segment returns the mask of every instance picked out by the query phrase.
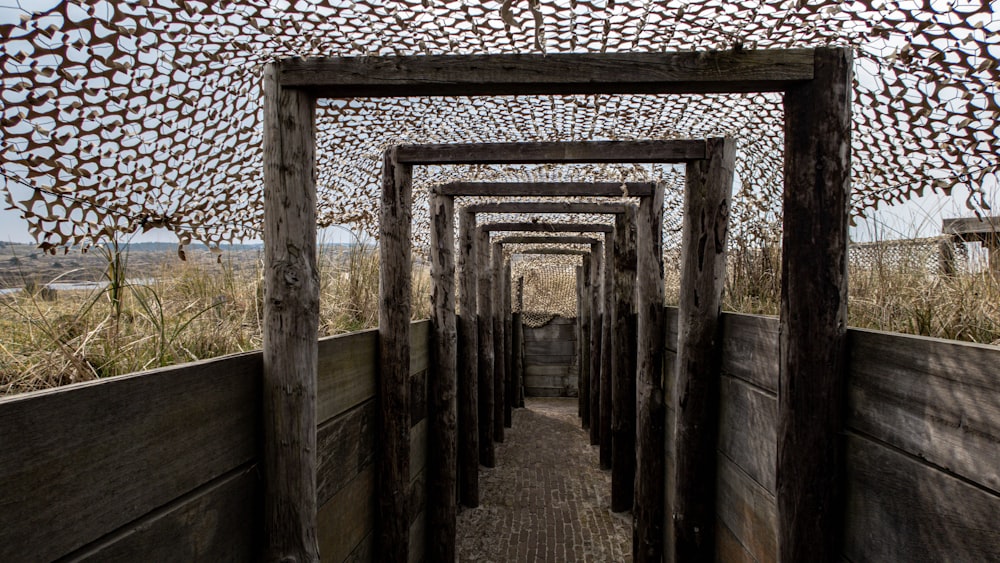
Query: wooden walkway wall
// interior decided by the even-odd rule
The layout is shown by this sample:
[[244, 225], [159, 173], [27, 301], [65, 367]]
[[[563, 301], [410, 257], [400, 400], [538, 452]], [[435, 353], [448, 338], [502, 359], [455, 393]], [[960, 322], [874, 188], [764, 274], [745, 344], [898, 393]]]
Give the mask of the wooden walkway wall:
[[[260, 468], [261, 394], [261, 352], [255, 352], [0, 399], [0, 561], [9, 562], [66, 559], [110, 561], [159, 560], [214, 561], [252, 561], [258, 558], [262, 544], [262, 492]], [[372, 561], [375, 492], [373, 458], [375, 448], [377, 331], [372, 330], [324, 339], [319, 342], [318, 413], [318, 535], [323, 561]], [[425, 488], [423, 471], [427, 457], [426, 410], [429, 322], [414, 323], [411, 335], [411, 488], [410, 561], [423, 560]]]
[[524, 379], [525, 395], [541, 397], [576, 397], [578, 393], [579, 361], [578, 346], [578, 328], [576, 318], [555, 317], [551, 321], [540, 327], [523, 326]]
[[[1000, 529], [994, 523], [1000, 508], [1000, 381], [996, 366], [1000, 364], [1000, 348], [929, 338], [853, 329], [848, 331], [850, 351], [847, 426], [845, 440], [847, 467], [847, 507], [843, 558], [848, 561], [992, 561], [1000, 548]], [[724, 313], [722, 370], [717, 477], [717, 560], [776, 562], [775, 462], [778, 361], [778, 319]], [[668, 308], [666, 366], [671, 374], [676, 350], [677, 309]], [[672, 451], [668, 442], [668, 477], [671, 472]], [[668, 437], [672, 429], [668, 415]]]

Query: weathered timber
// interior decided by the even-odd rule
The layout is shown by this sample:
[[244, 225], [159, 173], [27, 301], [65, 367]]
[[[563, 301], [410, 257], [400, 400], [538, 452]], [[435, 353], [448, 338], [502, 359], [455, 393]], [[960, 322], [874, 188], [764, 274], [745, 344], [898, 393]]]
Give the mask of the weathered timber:
[[501, 231], [518, 232], [540, 232], [563, 233], [606, 232], [613, 232], [614, 228], [612, 225], [587, 223], [564, 223], [542, 222], [496, 222], [492, 223], [486, 223], [479, 227], [483, 230], [493, 232]]
[[812, 561], [817, 563], [839, 561], [842, 539], [844, 447], [842, 434], [845, 408], [848, 235], [850, 185], [852, 58], [849, 48], [822, 48], [815, 51], [816, 79], [789, 89], [785, 96], [785, 155], [783, 215], [779, 417], [776, 479], [779, 521], [779, 560], [784, 561]]
[[457, 373], [458, 377], [458, 446], [459, 468], [459, 499], [463, 506], [474, 508], [479, 505], [478, 473], [479, 469], [478, 404], [478, 359], [477, 312], [475, 215], [467, 211], [462, 211], [459, 216], [459, 312]]
[[[369, 465], [360, 472], [345, 486], [340, 490], [319, 510], [318, 522], [321, 529], [336, 531], [321, 536], [320, 550], [324, 557], [332, 561], [343, 561], [363, 543], [365, 537], [375, 532], [376, 524], [376, 471], [374, 465]], [[380, 549], [377, 543], [372, 546], [376, 552]]]
[[499, 238], [497, 242], [504, 244], [584, 244], [589, 245], [598, 239], [592, 237], [580, 236], [551, 236], [537, 235], [535, 236], [509, 236]]
[[317, 424], [321, 425], [333, 417], [373, 397], [376, 393], [377, 349], [377, 328], [363, 331], [320, 339], [318, 344], [317, 393]]
[[523, 350], [519, 349], [523, 341], [523, 321], [520, 314], [523, 309], [523, 299], [524, 277], [520, 276], [517, 283], [516, 290], [516, 305], [519, 312], [516, 326], [518, 331], [515, 342], [517, 342], [519, 347], [517, 355], [516, 362], [518, 373], [516, 382], [517, 390], [517, 404], [519, 408], [524, 408], [523, 365]]
[[428, 442], [430, 450], [436, 453], [431, 457], [427, 483], [429, 497], [433, 500], [427, 510], [427, 525], [426, 558], [432, 561], [452, 561], [456, 559], [457, 475], [457, 333], [455, 311], [455, 278], [454, 203], [452, 197], [432, 195], [430, 201], [432, 291], [431, 295], [432, 327], [431, 335], [433, 368], [429, 372], [428, 406], [430, 413]]
[[401, 146], [401, 159], [412, 164], [529, 164], [564, 163], [676, 163], [705, 157], [704, 140], [642, 140], [635, 141], [524, 142], [502, 143], [440, 144], [405, 145]]
[[670, 399], [674, 405], [675, 426], [672, 445], [675, 449], [675, 505], [671, 507], [674, 530], [673, 552], [666, 559], [676, 561], [715, 561], [715, 500], [716, 438], [718, 433], [720, 358], [722, 352], [720, 318], [723, 288], [726, 276], [726, 253], [731, 194], [735, 160], [735, 142], [730, 139], [707, 139], [708, 159], [687, 163], [682, 234], [682, 254], [677, 353], [675, 373], [675, 394]]
[[478, 402], [479, 408], [479, 442], [480, 462], [484, 467], [495, 467], [494, 424], [494, 412], [495, 407], [494, 378], [492, 303], [493, 299], [492, 290], [491, 248], [489, 242], [489, 234], [480, 231], [475, 234], [477, 241], [476, 263], [477, 277], [478, 374], [479, 394]]
[[582, 289], [579, 297], [580, 301], [579, 313], [581, 330], [579, 336], [581, 352], [579, 378], [579, 391], [581, 398], [581, 424], [584, 429], [589, 429], [590, 425], [590, 370], [592, 349], [590, 347], [593, 299], [591, 297], [592, 285], [592, 258], [589, 254], [582, 258], [582, 276], [583, 280]]
[[636, 367], [635, 363], [636, 345], [636, 301], [635, 296], [636, 266], [636, 208], [630, 205], [624, 214], [616, 215], [614, 235], [614, 271], [612, 320], [615, 324], [613, 331], [612, 361], [614, 365], [614, 379], [612, 393], [612, 479], [611, 510], [615, 512], [629, 511], [633, 504], [635, 469], [635, 437]]
[[663, 319], [664, 315], [663, 304], [664, 296], [662, 250], [663, 189], [660, 185], [653, 197], [641, 199], [637, 216], [637, 293], [638, 309], [637, 332], [637, 451], [636, 484], [633, 513], [634, 518], [633, 559], [636, 563], [659, 562], [663, 555], [664, 497], [665, 400], [662, 377], [664, 348]]
[[[489, 309], [492, 324], [493, 342], [494, 405], [493, 424], [493, 439], [500, 444], [504, 441], [504, 423], [506, 406], [505, 401], [506, 396], [504, 375], [505, 367], [504, 361], [503, 326], [501, 318], [504, 285], [502, 281], [503, 263], [503, 251], [501, 245], [493, 242], [491, 263], [483, 266], [489, 270], [493, 283], [493, 293], [491, 297]], [[489, 242], [489, 234], [484, 232], [485, 240]]]
[[619, 203], [587, 203], [565, 202], [494, 202], [467, 205], [464, 209], [473, 213], [495, 213], [512, 214], [516, 213], [533, 214], [571, 214], [575, 213], [582, 214], [588, 213], [599, 214], [623, 213], [625, 204]]
[[994, 216], [993, 217], [973, 218], [946, 218], [942, 220], [942, 233], [946, 234], [955, 235], [962, 240], [974, 240], [983, 241], [998, 240], [998, 233], [1000, 233], [1000, 217]]
[[583, 360], [585, 351], [584, 348], [582, 320], [583, 318], [583, 297], [584, 293], [583, 266], [579, 265], [575, 267], [576, 283], [576, 329], [578, 336], [576, 340], [576, 347], [577, 361], [579, 366], [577, 383], [578, 389], [578, 417], [583, 417], [584, 405], [583, 381], [584, 373]]
[[505, 390], [505, 398], [504, 425], [508, 428], [512, 427], [512, 412], [515, 402], [515, 380], [513, 376], [514, 369], [513, 346], [512, 292], [511, 276], [511, 263], [507, 259], [504, 264], [504, 271], [501, 279], [504, 283], [502, 316], [504, 324]]
[[281, 85], [315, 90], [322, 97], [492, 95], [548, 94], [703, 93], [781, 91], [793, 84], [813, 79], [813, 51], [806, 49], [791, 50], [733, 50], [708, 52], [654, 53], [602, 53], [483, 55], [453, 55], [288, 59], [280, 62]]
[[380, 225], [379, 357], [379, 408], [380, 454], [376, 463], [377, 517], [379, 540], [377, 547], [380, 559], [398, 561], [406, 558], [409, 550], [409, 511], [408, 500], [410, 452], [408, 419], [400, 413], [409, 413], [409, 376], [410, 348], [409, 335], [411, 311], [411, 243], [410, 239], [412, 186], [412, 166], [397, 163], [395, 147], [391, 147], [384, 153]]
[[263, 147], [265, 268], [263, 327], [263, 382], [265, 506], [265, 557], [270, 560], [319, 561], [316, 527], [316, 485], [315, 481], [317, 332], [319, 320], [319, 283], [316, 262], [315, 99], [306, 92], [284, 88], [280, 84], [279, 65], [267, 64], [263, 73], [264, 119]]
[[574, 249], [551, 247], [543, 247], [539, 248], [530, 248], [518, 249], [513, 253], [520, 254], [551, 255], [572, 255], [585, 256], [590, 254], [590, 251]]
[[744, 549], [758, 562], [770, 562], [777, 561], [777, 509], [774, 495], [752, 479], [727, 457], [718, 454], [716, 506], [718, 521], [726, 526]]
[[603, 311], [602, 320], [600, 391], [600, 411], [599, 464], [601, 469], [611, 469], [612, 463], [612, 437], [611, 433], [612, 419], [612, 382], [613, 378], [612, 345], [612, 335], [613, 281], [614, 247], [612, 234], [606, 234], [604, 246], [604, 266], [602, 280], [602, 307]]
[[591, 258], [592, 262], [590, 295], [591, 303], [590, 351], [589, 386], [590, 409], [589, 434], [590, 445], [599, 445], [601, 428], [600, 414], [601, 374], [601, 361], [602, 355], [601, 340], [603, 336], [603, 320], [604, 316], [602, 295], [604, 260], [603, 243], [596, 242], [591, 244]]
[[723, 454], [751, 478], [773, 495], [775, 489], [776, 432], [777, 418], [777, 397], [736, 377], [725, 375], [721, 377], [718, 443], [718, 452]]
[[453, 196], [535, 197], [642, 197], [650, 195], [653, 189], [653, 184], [648, 182], [453, 182], [435, 186], [431, 192]]

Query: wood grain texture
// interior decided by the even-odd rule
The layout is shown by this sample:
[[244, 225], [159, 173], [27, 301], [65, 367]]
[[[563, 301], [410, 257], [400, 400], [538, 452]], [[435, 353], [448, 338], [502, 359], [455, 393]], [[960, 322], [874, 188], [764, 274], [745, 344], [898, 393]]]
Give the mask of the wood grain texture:
[[376, 461], [378, 545], [379, 559], [398, 561], [404, 559], [409, 551], [407, 495], [409, 468], [409, 419], [401, 413], [409, 413], [411, 282], [412, 271], [410, 230], [412, 214], [412, 168], [397, 162], [396, 147], [389, 147], [384, 154], [379, 229], [380, 266], [379, 271], [379, 360], [378, 383], [379, 423], [379, 455]]
[[265, 479], [265, 552], [271, 560], [292, 559], [299, 562], [319, 561], [316, 534], [316, 486], [315, 479], [317, 338], [319, 315], [319, 282], [316, 261], [316, 208], [315, 99], [305, 92], [280, 86], [278, 64], [265, 65], [263, 76], [264, 113], [263, 122], [264, 238], [266, 242], [264, 252], [263, 361], [263, 468]]
[[575, 255], [582, 256], [590, 253], [589, 251], [577, 249], [546, 247], [542, 247], [534, 248], [530, 247], [528, 248], [518, 248], [513, 250], [511, 254], [555, 255]]
[[636, 563], [657, 562], [662, 560], [665, 519], [664, 465], [665, 447], [665, 400], [663, 383], [664, 329], [664, 290], [662, 269], [663, 188], [661, 184], [653, 197], [641, 199], [637, 216], [637, 294], [638, 310], [637, 333], [637, 449], [636, 486], [633, 513], [634, 520], [633, 559]]
[[723, 346], [721, 370], [725, 373], [744, 380], [772, 393], [777, 393], [779, 368], [779, 320], [775, 317], [769, 317], [731, 313], [725, 313], [722, 318]]
[[[523, 383], [524, 357], [522, 348], [523, 342], [523, 325], [520, 312], [512, 314], [512, 324], [513, 330], [511, 346], [512, 346], [513, 370], [512, 376], [514, 383], [515, 405], [519, 408], [523, 408]], [[518, 280], [523, 282], [523, 277]]]
[[847, 434], [847, 510], [844, 555], [852, 561], [940, 561], [945, 562], [996, 561], [1000, 541], [1000, 529], [996, 525], [1000, 504], [1000, 495], [995, 491], [988, 491], [947, 474], [913, 457], [852, 433]]
[[568, 223], [540, 222], [495, 222], [493, 223], [484, 223], [480, 228], [485, 231], [494, 232], [540, 232], [563, 233], [608, 232], [613, 232], [614, 227], [606, 224]]
[[676, 393], [671, 399], [676, 417], [673, 439], [676, 450], [675, 499], [672, 516], [674, 531], [673, 555], [667, 553], [667, 559], [675, 561], [709, 561], [715, 559], [715, 501], [716, 440], [719, 426], [720, 359], [722, 352], [720, 319], [723, 288], [726, 278], [728, 228], [736, 146], [732, 139], [713, 138], [706, 140], [708, 159], [687, 163], [682, 234], [681, 281], [678, 312], [678, 339], [675, 377]]
[[[428, 448], [435, 452], [427, 470], [428, 494], [434, 500], [426, 510], [428, 541], [419, 543], [427, 547], [427, 559], [435, 561], [454, 561], [456, 557], [457, 479], [457, 379], [457, 342], [455, 273], [456, 275], [454, 208], [453, 197], [432, 195], [430, 199], [431, 227], [431, 329], [430, 333], [432, 368], [429, 372], [428, 407], [429, 411], [429, 427]], [[415, 546], [411, 535], [411, 553]]]
[[613, 364], [611, 351], [613, 346], [612, 335], [613, 277], [614, 251], [613, 238], [611, 234], [605, 234], [601, 296], [603, 313], [601, 328], [601, 335], [600, 411], [599, 464], [601, 469], [611, 469], [612, 461], [612, 437], [611, 433], [612, 419], [612, 396]]
[[585, 429], [589, 429], [590, 421], [590, 386], [591, 360], [592, 350], [590, 346], [593, 313], [592, 309], [593, 301], [591, 297], [592, 289], [592, 256], [583, 256], [581, 269], [582, 283], [582, 292], [579, 296], [580, 303], [579, 307], [580, 327], [579, 345], [581, 350], [579, 382], [581, 426]]
[[483, 466], [491, 468], [496, 465], [494, 438], [495, 394], [494, 375], [493, 312], [492, 308], [493, 298], [491, 265], [491, 250], [488, 233], [480, 231], [476, 233], [477, 243], [476, 259], [477, 283], [478, 372], [479, 444], [479, 461]]
[[[501, 313], [503, 302], [503, 285], [502, 281], [503, 263], [503, 251], [501, 245], [493, 242], [492, 247], [491, 262], [488, 266], [493, 280], [493, 289], [490, 307], [492, 325], [493, 341], [494, 408], [493, 421], [493, 439], [500, 444], [504, 441], [505, 398], [506, 398], [504, 375], [505, 369], [503, 343], [503, 324], [501, 320]], [[487, 241], [489, 241], [489, 234], [484, 232]]]
[[523, 142], [503, 143], [473, 143], [405, 145], [401, 147], [401, 159], [412, 164], [545, 164], [556, 162], [561, 163], [672, 163], [704, 158], [705, 154], [704, 142], [699, 140], [642, 140], [634, 141]]
[[504, 330], [505, 375], [506, 387], [504, 424], [507, 428], [512, 427], [512, 410], [515, 406], [516, 388], [514, 374], [513, 339], [514, 335], [512, 311], [513, 311], [512, 288], [511, 280], [512, 276], [510, 261], [506, 259], [502, 279], [505, 285], [504, 294], [503, 316], [505, 325]]
[[686, 93], [782, 91], [789, 85], [813, 78], [813, 51], [800, 49], [664, 53], [604, 53], [481, 55], [432, 55], [426, 56], [287, 59], [281, 62], [280, 80], [283, 85], [313, 89], [324, 97], [459, 95]]
[[716, 557], [715, 561], [722, 563], [758, 563], [748, 551], [743, 546], [738, 539], [726, 525], [717, 519], [715, 525], [716, 549]]
[[779, 417], [776, 485], [779, 511], [779, 549], [781, 561], [838, 561], [842, 541], [843, 471], [843, 430], [845, 407], [847, 354], [846, 345], [847, 304], [848, 216], [850, 206], [852, 54], [848, 48], [822, 48], [815, 51], [816, 79], [788, 90], [785, 95], [785, 154], [783, 215]]
[[777, 509], [774, 495], [764, 489], [724, 455], [718, 455], [716, 508], [718, 520], [730, 530], [733, 536], [756, 561], [762, 563], [770, 563], [778, 561], [777, 542]]
[[499, 238], [497, 242], [504, 244], [573, 244], [590, 245], [595, 239], [594, 237], [578, 236], [534, 235], [536, 236], [509, 236]]
[[635, 220], [637, 209], [630, 205], [624, 214], [615, 215], [614, 245], [614, 273], [612, 318], [615, 325], [613, 331], [612, 361], [614, 365], [614, 378], [612, 394], [612, 477], [611, 510], [615, 512], [623, 512], [631, 509], [634, 495], [635, 461], [636, 333], [637, 314], [635, 293], [636, 267], [636, 231]]
[[590, 291], [592, 304], [591, 309], [589, 391], [590, 405], [589, 437], [591, 445], [600, 445], [601, 421], [601, 388], [602, 346], [604, 314], [602, 294], [604, 267], [604, 246], [602, 242], [596, 242], [591, 245], [591, 258], [592, 262]]
[[539, 327], [525, 327], [525, 343], [540, 341], [548, 342], [555, 341], [568, 341], [575, 340], [577, 336], [575, 328], [575, 320], [557, 316], [551, 319], [548, 323]]
[[775, 490], [776, 432], [777, 418], [777, 397], [734, 377], [723, 376], [721, 380], [718, 438], [718, 450], [772, 495]]
[[526, 213], [549, 214], [586, 213], [597, 214], [610, 214], [623, 212], [625, 204], [615, 203], [588, 203], [566, 202], [494, 202], [490, 203], [471, 204], [465, 207], [465, 211], [473, 213]]
[[458, 259], [459, 277], [458, 297], [459, 305], [459, 317], [457, 323], [457, 351], [458, 435], [457, 446], [459, 481], [459, 502], [464, 506], [475, 509], [479, 504], [478, 472], [479, 468], [478, 392], [478, 338], [476, 317], [477, 301], [475, 258], [475, 215], [467, 211], [462, 211], [459, 216], [459, 255]]
[[374, 397], [321, 425], [318, 430], [317, 449], [317, 505], [323, 506], [361, 471], [373, 463], [376, 445], [377, 404]]
[[435, 193], [452, 196], [479, 197], [483, 196], [500, 197], [599, 197], [639, 197], [648, 196], [654, 187], [649, 182], [452, 182], [435, 186], [430, 189]]
[[318, 518], [320, 550], [324, 561], [338, 562], [346, 560], [362, 543], [368, 535], [374, 533], [376, 518], [376, 485], [375, 464], [367, 467], [338, 492], [324, 505], [319, 508]]
[[317, 396], [317, 422], [321, 424], [343, 412], [373, 397], [376, 392], [377, 341], [378, 337], [377, 328], [343, 335], [339, 335], [321, 339], [318, 343]]

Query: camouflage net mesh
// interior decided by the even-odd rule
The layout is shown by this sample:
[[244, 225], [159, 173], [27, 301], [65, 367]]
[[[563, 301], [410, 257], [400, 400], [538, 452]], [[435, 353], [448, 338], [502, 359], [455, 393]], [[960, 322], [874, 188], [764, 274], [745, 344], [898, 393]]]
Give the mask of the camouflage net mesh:
[[582, 264], [581, 256], [563, 255], [532, 255], [514, 254], [511, 258], [512, 292], [517, 292], [517, 280], [523, 277], [523, 306], [519, 308], [516, 293], [512, 295], [513, 311], [521, 313], [522, 322], [527, 326], [534, 327], [544, 326], [555, 317], [573, 318], [577, 317], [577, 287], [576, 268]]
[[[850, 46], [855, 54], [853, 149], [853, 202], [855, 214], [930, 191], [947, 193], [958, 184], [970, 188], [969, 208], [985, 209], [983, 182], [997, 180], [1000, 24], [992, 2], [869, 0], [644, 1], [470, 2], [311, 0], [253, 0], [212, 2], [191, 0], [65, 0], [42, 12], [23, 0], [0, 10], [0, 188], [8, 206], [22, 214], [44, 249], [93, 245], [118, 234], [163, 227], [177, 233], [182, 243], [201, 241], [211, 246], [258, 237], [262, 218], [260, 70], [265, 62], [281, 57], [559, 52], [640, 52]], [[371, 234], [376, 228], [381, 151], [391, 143], [662, 139], [731, 135], [739, 139], [738, 170], [741, 188], [734, 202], [736, 222], [771, 216], [780, 220], [782, 113], [779, 94], [697, 96], [671, 95], [363, 99], [322, 101], [317, 115], [321, 223], [352, 224]], [[658, 176], [663, 169], [601, 166], [558, 170], [523, 167], [446, 167], [418, 173], [417, 194], [432, 182], [560, 176], [581, 179]], [[415, 211], [417, 240], [426, 234], [426, 210]]]

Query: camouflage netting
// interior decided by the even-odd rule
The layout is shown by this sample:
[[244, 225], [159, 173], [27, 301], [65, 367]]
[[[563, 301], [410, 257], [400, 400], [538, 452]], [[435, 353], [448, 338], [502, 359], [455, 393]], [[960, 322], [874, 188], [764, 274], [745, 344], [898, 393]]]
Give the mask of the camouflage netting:
[[[511, 256], [512, 300], [513, 312], [522, 313], [522, 321], [526, 326], [537, 327], [545, 325], [555, 317], [573, 318], [577, 316], [578, 307], [577, 298], [577, 277], [576, 270], [582, 263], [581, 257], [574, 255], [543, 255], [515, 254]], [[520, 307], [516, 296], [518, 278], [523, 278], [523, 306]]]
[[[8, 205], [25, 216], [33, 234], [46, 249], [93, 245], [117, 234], [162, 227], [177, 233], [182, 242], [201, 241], [212, 246], [259, 236], [261, 217], [261, 64], [279, 57], [556, 52], [640, 52], [850, 46], [855, 54], [853, 169], [855, 214], [932, 190], [946, 193], [957, 184], [971, 188], [970, 208], [984, 208], [982, 184], [997, 177], [1000, 25], [991, 2], [870, 0], [845, 2], [804, 0], [623, 2], [606, 1], [438, 2], [411, 0], [390, 4], [344, 0], [259, 0], [209, 2], [190, 0], [65, 0], [47, 11], [35, 12], [31, 0], [10, 0], [1, 11], [0, 182]], [[322, 101], [318, 116], [320, 214], [323, 224], [347, 223], [375, 233], [381, 151], [391, 143], [694, 138], [729, 135], [739, 138], [738, 173], [741, 185], [733, 213], [738, 222], [780, 218], [782, 120], [779, 94], [695, 96], [608, 95], [548, 97], [417, 98]], [[518, 178], [637, 179], [669, 175], [669, 167], [447, 167], [418, 172], [417, 194], [432, 181]], [[426, 211], [417, 207], [417, 239], [426, 233]]]

